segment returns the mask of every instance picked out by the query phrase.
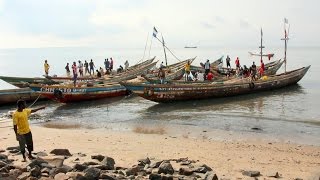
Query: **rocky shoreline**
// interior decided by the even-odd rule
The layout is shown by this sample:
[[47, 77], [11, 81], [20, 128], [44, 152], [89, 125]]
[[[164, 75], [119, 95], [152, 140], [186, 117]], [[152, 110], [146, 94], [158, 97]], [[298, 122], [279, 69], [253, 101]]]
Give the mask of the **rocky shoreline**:
[[[156, 160], [148, 157], [137, 160], [137, 163], [131, 167], [124, 167], [116, 166], [115, 160], [111, 157], [98, 154], [99, 155], [91, 155], [91, 161], [84, 162], [80, 162], [80, 158], [88, 155], [80, 153], [73, 154], [72, 155], [68, 149], [54, 149], [48, 154], [45, 152], [34, 153], [37, 159], [30, 160], [23, 166], [14, 165], [14, 161], [21, 161], [19, 147], [9, 147], [4, 150], [0, 150], [0, 179], [7, 180], [12, 180], [16, 179], [21, 180], [27, 180], [40, 179], [44, 180], [48, 179], [63, 180], [83, 180], [106, 179], [112, 180], [115, 179], [150, 179], [159, 180], [182, 179], [194, 179], [215, 180], [222, 179], [226, 180], [231, 178], [226, 175], [217, 175], [214, 170], [214, 169], [200, 162], [186, 158], [160, 160]], [[244, 179], [251, 177], [258, 179], [262, 174], [258, 171], [247, 170], [242, 172], [243, 177], [239, 177], [236, 179]], [[273, 172], [262, 176], [272, 178], [284, 178], [277, 172]], [[64, 160], [71, 158], [73, 163], [74, 164], [64, 164]], [[301, 178], [296, 178], [297, 180]]]

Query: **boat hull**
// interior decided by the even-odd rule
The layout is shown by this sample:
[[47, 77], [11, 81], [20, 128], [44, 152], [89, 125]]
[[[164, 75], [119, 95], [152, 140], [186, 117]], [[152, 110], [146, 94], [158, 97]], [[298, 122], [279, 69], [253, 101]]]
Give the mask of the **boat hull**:
[[29, 88], [21, 88], [19, 89], [1, 90], [0, 91], [0, 105], [12, 104], [16, 103], [19, 99], [22, 99], [26, 101], [33, 101], [37, 99], [39, 95], [39, 94], [36, 93]]
[[179, 101], [199, 99], [206, 99], [211, 98], [226, 97], [244, 94], [255, 93], [255, 92], [271, 90], [280, 88], [295, 84], [303, 77], [310, 67], [308, 66], [297, 70], [270, 77], [268, 80], [259, 80], [252, 83], [246, 79], [241, 82], [237, 83], [214, 83], [182, 84], [144, 84], [142, 83], [138, 84], [122, 82], [124, 83], [120, 83], [125, 86], [129, 89], [134, 93], [146, 99], [157, 102], [162, 102], [160, 103]]
[[76, 87], [54, 86], [47, 86], [31, 85], [30, 88], [44, 96], [52, 100], [57, 101], [63, 103], [68, 103], [85, 101], [101, 99], [112, 97], [123, 96], [129, 94], [129, 91], [124, 87], [120, 85], [111, 86], [105, 87]]

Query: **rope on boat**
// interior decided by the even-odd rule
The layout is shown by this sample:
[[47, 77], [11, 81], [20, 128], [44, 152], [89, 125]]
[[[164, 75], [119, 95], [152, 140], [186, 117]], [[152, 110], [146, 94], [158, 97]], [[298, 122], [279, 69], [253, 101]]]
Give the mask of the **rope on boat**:
[[36, 99], [28, 108], [30, 108], [37, 102], [41, 95], [40, 93], [39, 95]]

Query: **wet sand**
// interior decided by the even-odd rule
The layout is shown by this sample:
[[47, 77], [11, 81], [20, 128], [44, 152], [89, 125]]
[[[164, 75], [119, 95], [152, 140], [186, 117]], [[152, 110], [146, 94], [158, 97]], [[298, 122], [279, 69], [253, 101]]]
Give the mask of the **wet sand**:
[[[234, 139], [214, 140], [209, 138], [205, 135], [192, 136], [187, 133], [173, 133], [164, 129], [150, 129], [142, 127], [136, 128], [133, 132], [129, 131], [124, 132], [107, 129], [92, 129], [80, 128], [77, 126], [68, 126], [72, 129], [58, 129], [32, 125], [31, 127], [34, 140], [35, 152], [44, 151], [48, 153], [53, 149], [58, 148], [64, 148], [69, 149], [73, 156], [64, 161], [72, 166], [74, 158], [78, 158], [82, 161], [88, 161], [91, 155], [101, 154], [114, 158], [117, 166], [124, 166], [128, 167], [136, 163], [137, 159], [148, 157], [156, 159], [167, 159], [188, 157], [190, 159], [195, 160], [206, 164], [212, 168], [219, 178], [246, 178], [241, 174], [242, 170], [259, 170], [263, 177], [267, 177], [268, 174], [278, 172], [285, 179], [303, 178], [304, 179], [316, 179], [320, 177], [320, 147], [318, 146], [295, 144], [287, 142], [274, 142], [270, 140], [266, 141], [247, 136], [243, 139]], [[11, 127], [11, 120], [0, 120], [0, 149], [5, 149], [11, 146], [17, 146], [18, 142], [15, 139], [14, 131]], [[12, 158], [16, 159], [15, 164], [21, 164], [21, 155], [17, 155]], [[77, 153], [87, 154], [87, 157], [78, 157]], [[205, 131], [201, 133], [213, 133]]]

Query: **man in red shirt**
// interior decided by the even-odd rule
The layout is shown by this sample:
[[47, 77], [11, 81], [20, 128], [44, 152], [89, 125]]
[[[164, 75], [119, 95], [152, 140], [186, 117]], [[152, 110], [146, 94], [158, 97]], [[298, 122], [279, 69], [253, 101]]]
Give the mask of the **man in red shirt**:
[[259, 70], [260, 76], [261, 78], [263, 75], [265, 70], [265, 66], [262, 59], [261, 60], [261, 65]]
[[237, 68], [240, 68], [240, 62], [238, 56], [235, 62]]

